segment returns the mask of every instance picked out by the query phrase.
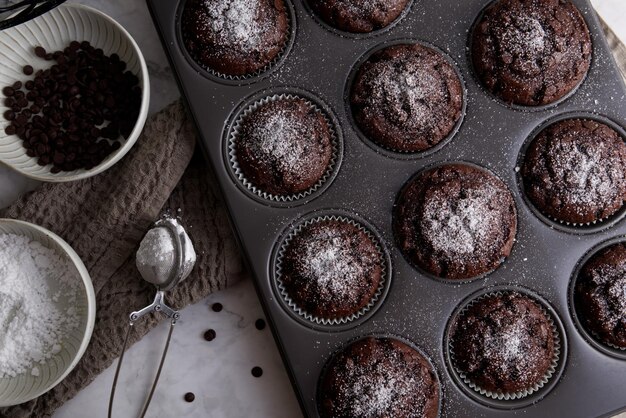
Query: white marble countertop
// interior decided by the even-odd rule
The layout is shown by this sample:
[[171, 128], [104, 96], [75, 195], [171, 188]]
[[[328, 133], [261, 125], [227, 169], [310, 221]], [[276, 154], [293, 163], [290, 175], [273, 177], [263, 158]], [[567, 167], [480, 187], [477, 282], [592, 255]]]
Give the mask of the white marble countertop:
[[[158, 389], [148, 414], [151, 417], [286, 417], [300, 417], [301, 413], [269, 329], [257, 330], [254, 322], [263, 315], [254, 289], [249, 279], [244, 279], [241, 283], [182, 311], [182, 319], [177, 326]], [[178, 91], [151, 20], [144, 0], [74, 0], [97, 8], [112, 16], [128, 29], [143, 51], [149, 67], [151, 79], [151, 112], [157, 111], [179, 96]], [[157, 364], [167, 330], [165, 322], [128, 351], [116, 398], [115, 416], [126, 417], [136, 416]], [[71, 418], [88, 415], [92, 418], [105, 417], [114, 370], [110, 368], [56, 413], [53, 418]], [[36, 183], [28, 180], [0, 165], [0, 208], [10, 204], [21, 192], [37, 187]], [[615, 30], [622, 40], [626, 41], [626, 2], [622, 0], [592, 0], [601, 15]], [[216, 331], [216, 338], [211, 342], [203, 340], [203, 334], [208, 328]], [[263, 374], [259, 379], [252, 376], [251, 369], [256, 366], [263, 368]], [[223, 304], [225, 310], [214, 313], [209, 307], [216, 302]], [[196, 396], [195, 402], [187, 403], [183, 398], [186, 392], [193, 392]]]

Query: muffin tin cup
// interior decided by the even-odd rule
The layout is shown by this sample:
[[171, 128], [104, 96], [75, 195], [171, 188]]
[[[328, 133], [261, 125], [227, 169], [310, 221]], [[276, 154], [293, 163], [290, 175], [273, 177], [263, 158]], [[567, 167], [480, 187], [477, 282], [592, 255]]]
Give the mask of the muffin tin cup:
[[[301, 89], [285, 87], [261, 92], [246, 100], [234, 114], [232, 122], [226, 132], [225, 145], [225, 157], [233, 178], [237, 183], [249, 196], [262, 202], [277, 206], [285, 206], [289, 207], [305, 203], [318, 196], [330, 185], [339, 172], [343, 151], [343, 138], [338, 120], [329, 107], [316, 97]], [[277, 195], [265, 192], [256, 187], [253, 182], [247, 179], [237, 163], [236, 143], [241, 125], [244, 120], [261, 106], [274, 101], [286, 99], [303, 99], [323, 116], [331, 132], [331, 141], [333, 150], [330, 162], [324, 174], [315, 185], [305, 191], [290, 195]]]
[[[447, 160], [434, 163], [423, 168], [411, 176], [404, 184], [398, 193], [394, 202], [394, 211], [393, 215], [395, 224], [395, 207], [397, 207], [400, 197], [412, 182], [421, 175], [428, 171], [442, 166], [458, 164], [465, 165], [484, 171], [490, 174], [501, 181], [509, 192], [515, 205], [516, 213], [516, 226], [515, 237], [519, 232], [519, 219], [517, 203], [513, 194], [506, 183], [496, 174], [487, 168], [472, 162], [460, 160]], [[394, 227], [394, 241], [403, 258], [408, 264], [422, 275], [427, 277], [433, 280], [452, 285], [468, 284], [477, 281], [486, 279], [500, 268], [506, 263], [510, 256], [503, 259], [498, 266], [477, 276], [463, 279], [456, 279], [440, 277], [426, 270], [409, 259], [405, 254], [397, 240]], [[515, 247], [516, 238], [514, 238], [512, 253]]]
[[589, 28], [586, 17], [581, 14], [589, 31], [592, 45], [592, 52], [590, 65], [585, 75], [576, 86], [572, 88], [569, 92], [559, 99], [551, 103], [544, 105], [533, 106], [516, 104], [507, 102], [486, 88], [475, 69], [472, 57], [473, 43], [473, 35], [479, 23], [480, 23], [488, 9], [500, 0], [492, 0], [483, 8], [469, 30], [468, 35], [466, 53], [466, 57], [470, 71], [474, 80], [484, 93], [488, 96], [495, 102], [504, 107], [518, 111], [523, 112], [531, 113], [548, 111], [557, 107], [565, 102], [570, 98], [576, 94], [580, 87], [584, 84], [588, 77], [589, 72], [594, 65], [594, 54], [595, 48], [593, 48], [594, 41], [592, 32]]
[[[564, 327], [558, 315], [545, 299], [523, 287], [511, 285], [500, 285], [483, 289], [471, 295], [458, 306], [448, 322], [444, 337], [444, 353], [450, 374], [455, 383], [469, 396], [475, 400], [492, 407], [502, 409], [515, 409], [525, 407], [536, 403], [548, 394], [557, 384], [564, 369], [567, 356], [567, 342]], [[542, 379], [534, 386], [519, 392], [509, 393], [493, 392], [480, 387], [473, 382], [461, 371], [456, 366], [453, 351], [452, 327], [457, 320], [474, 304], [490, 296], [501, 296], [511, 292], [516, 292], [529, 297], [536, 302], [550, 320], [554, 339], [554, 356], [549, 369]]]
[[344, 31], [333, 26], [322, 19], [312, 8], [308, 2], [312, 0], [303, 0], [302, 2], [307, 11], [314, 19], [319, 26], [332, 33], [340, 37], [358, 40], [364, 40], [383, 35], [393, 29], [397, 25], [410, 13], [411, 9], [414, 5], [416, 0], [409, 0], [405, 8], [399, 16], [386, 27], [369, 32], [364, 33]]
[[607, 117], [599, 114], [586, 112], [566, 112], [558, 115], [547, 120], [539, 125], [529, 136], [525, 141], [520, 151], [515, 168], [518, 186], [525, 203], [531, 210], [536, 217], [549, 226], [560, 231], [578, 235], [591, 234], [599, 233], [620, 223], [626, 216], [626, 203], [614, 214], [605, 218], [584, 224], [567, 222], [545, 214], [541, 210], [535, 206], [526, 193], [522, 169], [527, 151], [532, 143], [540, 133], [550, 126], [564, 120], [575, 119], [590, 120], [604, 124], [615, 130], [626, 142], [626, 131], [619, 125]]
[[[455, 138], [459, 132], [466, 116], [468, 95], [465, 79], [458, 65], [449, 54], [438, 47], [425, 41], [413, 38], [400, 38], [382, 42], [369, 50], [359, 58], [353, 65], [345, 85], [344, 92], [344, 100], [346, 111], [350, 124], [361, 140], [376, 152], [391, 158], [403, 160], [414, 160], [424, 158], [432, 155], [448, 145]], [[443, 139], [436, 145], [423, 151], [406, 151], [394, 149], [383, 145], [368, 137], [361, 129], [355, 119], [351, 103], [351, 94], [353, 85], [357, 75], [363, 64], [375, 53], [388, 47], [404, 44], [417, 44], [433, 50], [438, 53], [451, 65], [461, 84], [462, 92], [462, 99], [461, 116], [447, 137]]]
[[334, 359], [352, 344], [370, 337], [381, 339], [385, 338], [397, 340], [405, 344], [420, 354], [428, 363], [437, 380], [438, 386], [438, 408], [437, 417], [441, 417], [444, 405], [444, 393], [441, 372], [436, 366], [432, 359], [423, 349], [410, 339], [401, 335], [387, 332], [373, 332], [353, 338], [337, 347], [328, 358], [322, 368], [317, 380], [316, 399], [317, 416], [322, 418], [320, 401], [322, 390], [322, 383], [330, 365]]
[[192, 53], [188, 51], [184, 41], [184, 34], [182, 30], [182, 19], [183, 11], [188, 0], [181, 0], [176, 15], [176, 37], [181, 50], [191, 66], [197, 70], [199, 74], [219, 83], [230, 85], [243, 85], [255, 83], [263, 79], [272, 74], [275, 70], [281, 66], [291, 50], [295, 41], [297, 24], [296, 19], [296, 12], [291, 0], [283, 0], [287, 14], [288, 26], [287, 30], [288, 36], [285, 44], [282, 49], [273, 60], [262, 68], [251, 73], [242, 75], [231, 75], [219, 72], [207, 66], [201, 65], [199, 60]]
[[619, 236], [603, 242], [595, 246], [584, 255], [578, 263], [572, 275], [568, 289], [568, 302], [570, 313], [574, 321], [577, 330], [589, 344], [597, 350], [606, 355], [622, 360], [626, 361], [626, 349], [604, 341], [597, 333], [587, 329], [583, 324], [576, 305], [576, 287], [579, 275], [583, 267], [590, 259], [601, 251], [615, 244], [622, 243], [626, 243], [626, 236]]
[[[272, 265], [273, 284], [279, 299], [289, 314], [306, 326], [328, 331], [343, 331], [359, 324], [374, 314], [383, 303], [389, 290], [392, 274], [390, 257], [380, 236], [370, 224], [356, 215], [337, 210], [311, 214], [296, 222], [278, 243]], [[367, 305], [351, 315], [345, 317], [329, 319], [317, 317], [299, 307], [296, 302], [291, 299], [281, 279], [282, 261], [286, 248], [293, 238], [301, 232], [304, 227], [323, 221], [329, 220], [346, 222], [356, 227], [367, 235], [375, 244], [380, 256], [382, 272], [381, 280], [376, 292]]]

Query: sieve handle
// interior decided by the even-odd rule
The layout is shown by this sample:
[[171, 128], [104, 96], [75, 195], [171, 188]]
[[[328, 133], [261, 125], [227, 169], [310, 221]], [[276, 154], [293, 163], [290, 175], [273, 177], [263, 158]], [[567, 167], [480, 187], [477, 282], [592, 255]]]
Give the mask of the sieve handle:
[[114, 377], [109, 401], [108, 412], [108, 418], [112, 418], [112, 412], [115, 393], [122, 364], [131, 332], [136, 321], [153, 312], [160, 312], [166, 315], [170, 320], [170, 327], [165, 345], [155, 378], [153, 382], [149, 393], [144, 403], [139, 417], [144, 418], [153, 396], [162, 370], [169, 347], [174, 327], [180, 318], [180, 313], [164, 303], [164, 291], [159, 289], [156, 294], [154, 300], [151, 304], [140, 310], [131, 313], [129, 319], [129, 323]]
[[149, 305], [138, 311], [132, 312], [129, 317], [131, 323], [133, 323], [140, 319], [146, 315], [155, 312], [160, 312], [162, 313], [175, 322], [180, 319], [180, 315], [179, 311], [175, 310], [167, 305], [164, 301], [164, 291], [158, 290], [152, 303]]
[[[164, 349], [157, 371], [157, 373], [153, 382], [149, 393], [142, 408], [139, 418], [144, 418], [146, 414], [158, 383], [165, 360], [169, 347], [174, 327], [176, 323], [176, 320], [172, 319], [170, 323], [170, 327]], [[112, 418], [113, 403], [120, 371], [130, 334], [134, 324], [131, 322], [128, 327], [124, 341], [121, 354], [116, 368], [109, 401], [108, 412], [108, 418]]]

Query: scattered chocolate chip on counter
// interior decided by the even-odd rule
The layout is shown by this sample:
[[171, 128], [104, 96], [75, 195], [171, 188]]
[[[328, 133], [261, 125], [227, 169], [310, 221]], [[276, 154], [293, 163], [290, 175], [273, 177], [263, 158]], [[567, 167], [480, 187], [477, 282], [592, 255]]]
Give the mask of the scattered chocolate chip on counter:
[[189, 392], [184, 395], [184, 399], [185, 401], [190, 403], [194, 401], [195, 399], [195, 394], [191, 392]]
[[216, 337], [216, 331], [212, 329], [208, 329], [204, 334], [204, 339], [209, 342], [214, 340]]
[[214, 312], [221, 312], [223, 309], [223, 305], [220, 303], [214, 303], [211, 307]]
[[262, 376], [263, 372], [263, 369], [260, 367], [256, 366], [252, 368], [251, 373], [254, 377], [258, 378]]
[[128, 138], [139, 116], [142, 94], [138, 77], [126, 69], [127, 65], [116, 53], [106, 57], [102, 49], [95, 48], [88, 42], [73, 41], [62, 51], [49, 53], [39, 45], [34, 51], [36, 56], [55, 63], [48, 69], [35, 71], [32, 65], [26, 65], [21, 69], [25, 75], [34, 77], [23, 82], [18, 81], [1, 89], [5, 97], [4, 103], [9, 109], [2, 115], [10, 122], [5, 129], [6, 135], [16, 135], [22, 140], [28, 156], [36, 159], [40, 166], [53, 165], [51, 172], [72, 171], [83, 168], [90, 169], [98, 165], [110, 154], [121, 147], [120, 137]]
[[262, 330], [266, 327], [266, 323], [264, 319], [260, 318], [255, 321], [255, 326], [258, 330]]

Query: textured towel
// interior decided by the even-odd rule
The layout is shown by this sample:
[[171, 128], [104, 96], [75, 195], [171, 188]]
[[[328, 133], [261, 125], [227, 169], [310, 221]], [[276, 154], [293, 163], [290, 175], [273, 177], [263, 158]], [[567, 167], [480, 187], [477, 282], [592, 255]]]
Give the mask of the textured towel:
[[[146, 306], [154, 296], [155, 288], [142, 280], [135, 266], [134, 254], [143, 235], [163, 211], [180, 215], [197, 251], [197, 262], [189, 278], [167, 294], [168, 303], [179, 308], [198, 301], [236, 280], [242, 269], [239, 255], [215, 181], [199, 156], [193, 156], [195, 144], [194, 132], [179, 101], [152, 117], [147, 123], [144, 132], [131, 152], [119, 163], [103, 174], [81, 181], [62, 184], [45, 184], [36, 191], [26, 195], [6, 210], [3, 216], [27, 221], [46, 227], [63, 237], [78, 253], [91, 275], [96, 293], [97, 305], [96, 323], [92, 339], [82, 359], [68, 377], [51, 391], [33, 401], [15, 407], [0, 409], [0, 416], [10, 418], [47, 417], [112, 364], [120, 352], [127, 326], [130, 310]], [[131, 346], [165, 317], [152, 315], [135, 325], [129, 342]]]
[[[134, 263], [134, 254], [144, 233], [163, 210], [181, 215], [198, 253], [198, 260], [191, 276], [168, 295], [168, 301], [179, 308], [198, 301], [212, 292], [224, 288], [242, 272], [241, 261], [214, 178], [199, 156], [194, 156], [194, 134], [181, 104], [177, 102], [151, 118], [133, 150], [118, 164], [103, 174], [83, 181], [60, 184], [46, 184], [36, 191], [23, 197], [6, 211], [3, 216], [29, 221], [51, 229], [69, 242], [81, 257], [91, 274], [97, 296], [97, 313], [96, 324], [90, 345], [74, 371], [57, 387], [33, 401], [15, 407], [0, 409], [0, 418], [47, 418], [60, 406], [88, 384], [114, 361], [121, 349], [126, 328], [129, 309], [144, 306], [154, 297], [154, 288], [141, 280]], [[623, 75], [626, 79], [626, 48], [605, 24], [604, 29]], [[162, 317], [150, 316], [149, 321], [142, 321], [136, 325], [129, 344], [134, 343], [155, 326]]]

